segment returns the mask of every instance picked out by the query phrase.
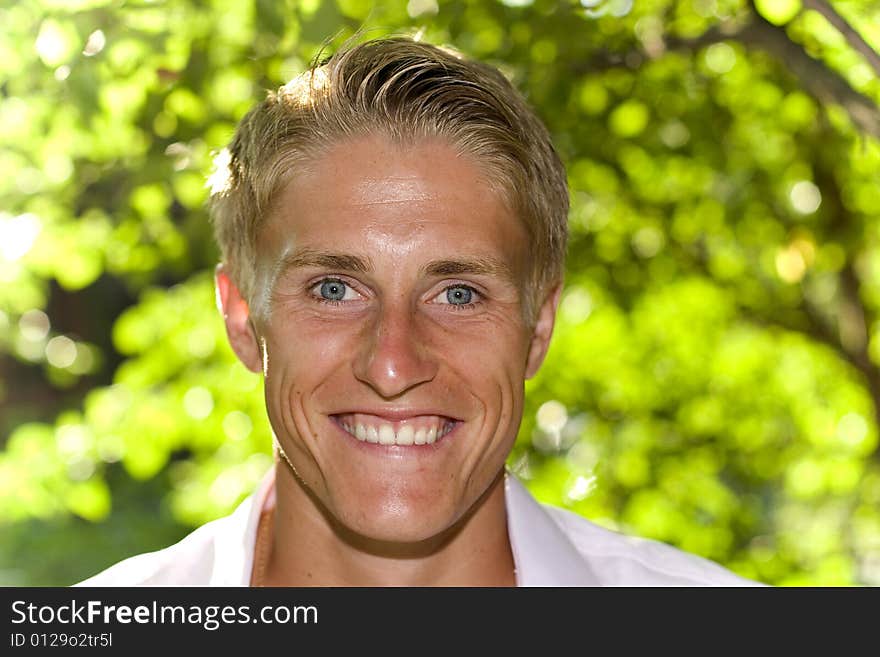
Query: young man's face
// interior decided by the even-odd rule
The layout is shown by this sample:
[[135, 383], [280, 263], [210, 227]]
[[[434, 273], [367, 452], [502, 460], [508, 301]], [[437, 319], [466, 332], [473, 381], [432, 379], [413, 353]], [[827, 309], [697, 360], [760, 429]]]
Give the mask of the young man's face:
[[302, 481], [329, 512], [348, 529], [371, 539], [410, 542], [437, 536], [461, 518], [496, 479], [515, 440], [522, 413], [524, 379], [533, 374], [543, 358], [552, 329], [558, 291], [543, 301], [535, 328], [527, 327], [521, 310], [530, 261], [526, 230], [484, 179], [480, 165], [437, 140], [398, 147], [378, 136], [338, 145], [294, 177], [281, 194], [259, 237], [257, 280], [267, 291], [267, 309], [252, 316], [224, 272], [217, 277], [232, 344], [247, 366], [264, 372], [268, 414], [278, 440]]

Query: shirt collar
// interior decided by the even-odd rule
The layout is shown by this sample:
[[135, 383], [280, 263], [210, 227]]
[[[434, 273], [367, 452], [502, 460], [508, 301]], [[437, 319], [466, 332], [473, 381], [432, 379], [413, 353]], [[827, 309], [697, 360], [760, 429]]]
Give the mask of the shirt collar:
[[532, 496], [516, 476], [508, 472], [505, 476], [505, 495], [507, 514], [508, 532], [517, 574], [517, 585], [522, 587], [551, 586], [599, 586], [599, 580], [584, 558], [578, 551], [558, 524]]
[[[558, 586], [595, 586], [599, 584], [598, 578], [558, 524], [531, 495], [515, 475], [507, 472], [505, 476], [505, 498], [508, 531], [516, 573], [517, 587]], [[214, 545], [214, 565], [209, 585], [220, 586], [249, 586], [253, 566], [255, 543], [260, 514], [266, 505], [273, 502], [275, 491], [275, 468], [273, 465], [266, 474], [253, 495], [240, 505], [223, 529], [216, 534]]]

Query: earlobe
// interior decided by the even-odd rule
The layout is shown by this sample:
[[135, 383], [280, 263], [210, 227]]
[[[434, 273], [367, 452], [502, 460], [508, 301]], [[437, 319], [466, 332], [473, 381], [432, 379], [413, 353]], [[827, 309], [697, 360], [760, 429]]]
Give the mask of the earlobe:
[[215, 282], [218, 307], [222, 314], [230, 344], [238, 357], [247, 368], [254, 372], [260, 372], [262, 360], [258, 341], [251, 318], [248, 304], [222, 264], [219, 264], [215, 271]]
[[548, 350], [555, 323], [556, 313], [560, 299], [562, 287], [562, 283], [558, 283], [549, 290], [540, 307], [530, 343], [526, 367], [525, 378], [530, 379], [535, 375], [542, 364]]

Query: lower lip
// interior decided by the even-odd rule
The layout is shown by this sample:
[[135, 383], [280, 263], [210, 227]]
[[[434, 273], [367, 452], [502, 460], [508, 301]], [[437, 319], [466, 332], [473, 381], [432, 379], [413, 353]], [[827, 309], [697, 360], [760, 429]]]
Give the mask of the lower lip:
[[429, 444], [415, 445], [385, 445], [378, 443], [372, 443], [360, 440], [343, 428], [335, 416], [330, 416], [332, 422], [340, 432], [359, 448], [373, 451], [378, 450], [389, 455], [415, 455], [432, 452], [442, 448], [449, 440], [454, 437], [462, 423], [461, 421], [453, 420], [453, 426], [451, 430], [433, 443]]

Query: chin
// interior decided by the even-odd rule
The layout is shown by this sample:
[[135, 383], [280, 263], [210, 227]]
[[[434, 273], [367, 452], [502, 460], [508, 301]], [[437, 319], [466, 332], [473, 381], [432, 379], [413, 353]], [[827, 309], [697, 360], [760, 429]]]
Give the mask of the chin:
[[374, 504], [361, 505], [337, 515], [337, 519], [344, 528], [352, 534], [351, 539], [356, 541], [358, 536], [368, 541], [386, 544], [413, 545], [429, 542], [439, 539], [455, 522], [457, 513], [444, 513], [435, 503], [429, 508], [398, 498], [386, 499]]

